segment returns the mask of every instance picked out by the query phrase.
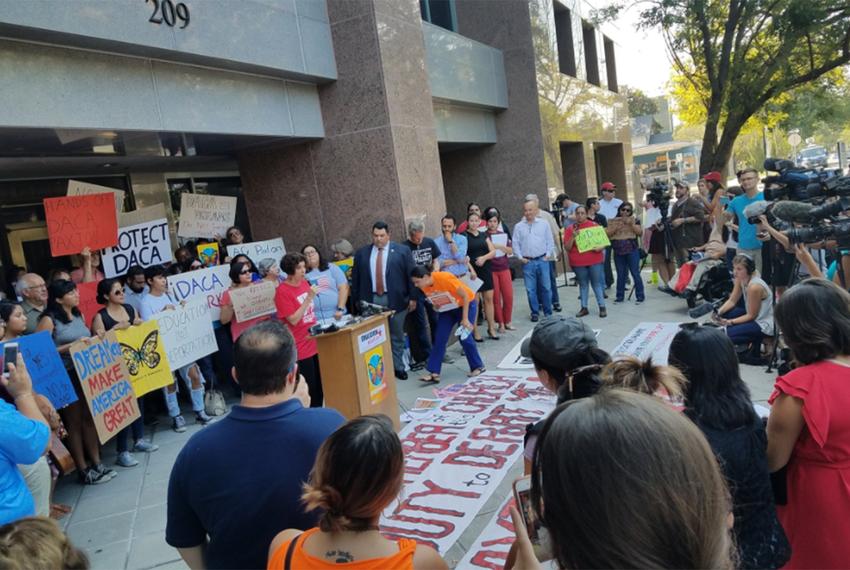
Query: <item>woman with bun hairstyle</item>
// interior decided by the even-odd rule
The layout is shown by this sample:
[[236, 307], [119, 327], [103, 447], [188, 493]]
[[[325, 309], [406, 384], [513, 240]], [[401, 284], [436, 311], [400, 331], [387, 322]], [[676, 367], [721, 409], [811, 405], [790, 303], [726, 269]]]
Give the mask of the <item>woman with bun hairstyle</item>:
[[309, 481], [304, 486], [303, 498], [307, 512], [318, 510], [322, 512], [318, 527], [305, 531], [290, 529], [283, 531], [276, 536], [270, 547], [268, 570], [321, 570], [338, 568], [341, 563], [350, 569], [384, 569], [391, 570], [430, 569], [440, 570], [449, 568], [432, 547], [417, 544], [412, 539], [389, 540], [380, 534], [378, 524], [382, 511], [396, 499], [402, 487], [404, 474], [404, 458], [401, 443], [388, 417], [383, 415], [367, 415], [349, 421], [332, 434], [320, 447]]
[[641, 393], [658, 397], [677, 411], [684, 410], [683, 399], [684, 388], [687, 382], [681, 371], [671, 366], [655, 365], [650, 357], [645, 362], [633, 356], [622, 356], [607, 365], [602, 371], [602, 380], [605, 387], [618, 388], [623, 388]]

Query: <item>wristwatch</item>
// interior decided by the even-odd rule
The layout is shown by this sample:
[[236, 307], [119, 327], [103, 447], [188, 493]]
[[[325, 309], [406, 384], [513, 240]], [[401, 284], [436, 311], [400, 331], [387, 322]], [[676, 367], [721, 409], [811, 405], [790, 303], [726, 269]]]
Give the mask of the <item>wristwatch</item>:
[[339, 312], [344, 312], [345, 310], [345, 309], [341, 307], [337, 307], [336, 310]]

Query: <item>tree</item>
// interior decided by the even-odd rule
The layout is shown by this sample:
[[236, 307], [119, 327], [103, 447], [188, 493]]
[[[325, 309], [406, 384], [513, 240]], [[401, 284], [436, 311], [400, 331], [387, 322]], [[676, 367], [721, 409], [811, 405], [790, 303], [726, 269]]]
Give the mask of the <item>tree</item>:
[[655, 101], [649, 97], [640, 89], [624, 86], [623, 91], [624, 89], [627, 99], [629, 112], [629, 116], [633, 118], [648, 115], [655, 115], [658, 111], [658, 107]]
[[[641, 2], [640, 26], [660, 29], [675, 70], [692, 88], [705, 112], [705, 127], [699, 173], [723, 169], [730, 158], [735, 141], [747, 122], [769, 102], [850, 62], [850, 3], [846, 0], [645, 0]], [[609, 17], [624, 7], [619, 5], [601, 12], [603, 17]]]

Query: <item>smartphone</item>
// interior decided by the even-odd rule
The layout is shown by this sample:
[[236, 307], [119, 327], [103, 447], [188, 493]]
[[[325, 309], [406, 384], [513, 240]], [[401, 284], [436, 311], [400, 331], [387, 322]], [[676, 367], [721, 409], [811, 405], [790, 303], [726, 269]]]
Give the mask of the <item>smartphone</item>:
[[540, 561], [550, 560], [552, 558], [550, 541], [548, 531], [542, 525], [535, 515], [531, 500], [531, 483], [529, 475], [516, 480], [513, 485], [514, 495], [517, 507], [522, 517], [530, 539], [533, 545], [535, 554]]
[[7, 378], [9, 374], [8, 367], [8, 363], [15, 364], [17, 363], [18, 347], [18, 343], [14, 342], [9, 342], [4, 345], [3, 366], [2, 372]]

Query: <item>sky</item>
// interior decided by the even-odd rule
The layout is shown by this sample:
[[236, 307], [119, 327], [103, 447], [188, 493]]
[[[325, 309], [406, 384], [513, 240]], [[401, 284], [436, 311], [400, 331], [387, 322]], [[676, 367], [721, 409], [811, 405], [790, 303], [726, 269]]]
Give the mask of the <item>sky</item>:
[[[636, 29], [640, 7], [632, 7], [621, 14], [617, 20], [609, 24], [617, 32], [613, 39], [616, 45], [617, 73], [619, 84], [641, 89], [646, 95], [653, 96], [666, 94], [666, 85], [670, 76], [671, 66], [662, 37], [658, 30], [640, 31]], [[596, 5], [604, 5], [608, 2], [599, 1]]]

